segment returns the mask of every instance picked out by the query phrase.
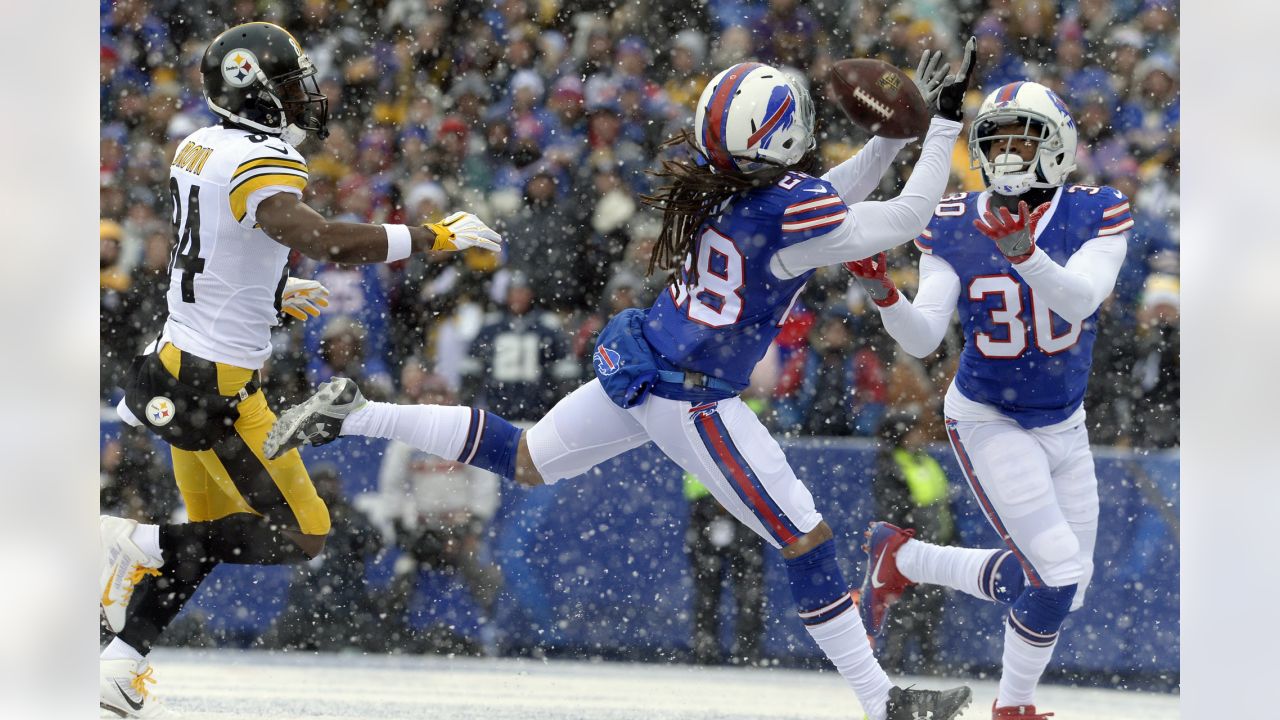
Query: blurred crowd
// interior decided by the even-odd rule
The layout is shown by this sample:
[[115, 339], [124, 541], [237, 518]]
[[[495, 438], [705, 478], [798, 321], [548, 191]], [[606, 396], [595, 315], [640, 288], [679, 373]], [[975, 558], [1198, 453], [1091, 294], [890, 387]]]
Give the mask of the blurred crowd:
[[[166, 188], [169, 160], [182, 137], [216, 120], [203, 103], [199, 64], [209, 40], [228, 26], [251, 20], [275, 21], [293, 32], [315, 63], [330, 105], [332, 134], [321, 147], [303, 147], [311, 171], [305, 201], [331, 219], [423, 223], [466, 208], [501, 230], [509, 244], [501, 258], [475, 251], [361, 268], [292, 258], [292, 275], [320, 280], [332, 292], [327, 313], [304, 324], [282, 316], [264, 378], [273, 406], [291, 405], [332, 374], [354, 377], [375, 400], [478, 403], [515, 421], [534, 421], [565, 392], [591, 376], [592, 337], [611, 314], [650, 303], [666, 279], [644, 275], [661, 220], [640, 205], [665, 139], [690, 124], [703, 85], [723, 67], [751, 57], [793, 70], [808, 82], [818, 110], [819, 149], [828, 167], [850, 156], [869, 138], [826, 100], [825, 76], [834, 60], [873, 56], [911, 70], [925, 47], [943, 48], [953, 59], [970, 33], [979, 39], [979, 82], [969, 99], [970, 117], [984, 95], [1005, 82], [1030, 78], [1056, 89], [1073, 113], [1080, 135], [1078, 183], [1112, 185], [1131, 197], [1137, 222], [1116, 291], [1100, 311], [1093, 380], [1086, 400], [1093, 443], [1148, 448], [1178, 445], [1179, 74], [1177, 0], [517, 0], [234, 0], [101, 0], [101, 384], [104, 409], [118, 397], [122, 369], [161, 326], [173, 236]], [[778, 434], [882, 437], [885, 417], [912, 418], [919, 444], [939, 440], [941, 396], [957, 363], [961, 340], [954, 329], [939, 351], [922, 362], [897, 351], [855, 283], [838, 266], [815, 274], [745, 395]], [[358, 511], [374, 529], [350, 540], [357, 549], [395, 539], [406, 551], [398, 576], [439, 564], [457, 568], [485, 613], [502, 578], [470, 551], [496, 504], [497, 487], [459, 471], [452, 481], [481, 487], [443, 494], [436, 480], [454, 470], [400, 447], [383, 461], [383, 492], [419, 498], [402, 516], [374, 503]], [[145, 439], [129, 432], [104, 444], [103, 506], [155, 516], [178, 506], [171, 482], [138, 481], [168, 473]], [[982, 189], [962, 143], [955, 149], [951, 191]], [[916, 251], [909, 244], [890, 255], [898, 285], [912, 293]], [[896, 195], [916, 156], [908, 147], [873, 198]], [[472, 498], [455, 508], [444, 495]]]

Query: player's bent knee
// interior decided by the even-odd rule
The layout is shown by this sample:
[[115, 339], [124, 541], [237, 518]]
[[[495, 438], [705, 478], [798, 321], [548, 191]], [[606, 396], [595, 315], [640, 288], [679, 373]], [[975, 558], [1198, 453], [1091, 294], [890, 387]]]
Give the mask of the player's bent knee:
[[1083, 578], [1085, 568], [1079, 557], [1080, 548], [1078, 539], [1067, 525], [1058, 525], [1042, 533], [1031, 542], [1029, 549], [1033, 564], [1046, 584], [1057, 586], [1075, 585]]
[[829, 526], [823, 521], [819, 521], [818, 525], [812, 530], [797, 539], [792, 543], [787, 545], [781, 549], [782, 556], [787, 559], [797, 558], [815, 549], [825, 542], [833, 539], [833, 533]]
[[320, 555], [323, 551], [326, 543], [327, 535], [302, 534], [300, 533], [293, 536], [294, 541], [308, 558], [313, 559]]

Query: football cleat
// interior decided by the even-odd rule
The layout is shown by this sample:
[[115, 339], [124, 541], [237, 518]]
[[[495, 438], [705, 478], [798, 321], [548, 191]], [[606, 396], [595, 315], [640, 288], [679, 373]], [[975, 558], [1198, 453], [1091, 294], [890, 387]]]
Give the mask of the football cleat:
[[957, 717], [971, 701], [971, 689], [965, 686], [939, 691], [916, 689], [909, 687], [905, 689], [896, 687], [890, 688], [886, 720], [950, 720]]
[[269, 459], [275, 459], [292, 449], [308, 443], [313, 446], [326, 444], [338, 438], [344, 420], [348, 415], [364, 406], [367, 402], [354, 381], [348, 378], [334, 378], [320, 386], [316, 393], [300, 404], [284, 412], [272, 427], [264, 444], [264, 454]]
[[1025, 705], [1002, 707], [996, 707], [996, 702], [993, 700], [993, 720], [1046, 720], [1055, 713], [1037, 713], [1036, 709], [1034, 705]]
[[138, 523], [133, 520], [100, 515], [100, 536], [103, 555], [103, 563], [100, 575], [100, 606], [108, 628], [112, 632], [118, 634], [125, 626], [127, 608], [136, 586], [147, 575], [159, 576], [162, 559], [148, 555], [131, 540], [131, 536]]
[[868, 556], [863, 583], [860, 590], [860, 601], [857, 605], [866, 630], [872, 637], [882, 635], [886, 623], [889, 607], [899, 599], [907, 586], [914, 584], [897, 569], [896, 554], [900, 547], [914, 536], [914, 530], [904, 530], [886, 522], [872, 522], [866, 534], [867, 542], [861, 547]]
[[123, 658], [100, 661], [100, 707], [122, 718], [180, 718], [181, 715], [165, 707], [150, 691], [147, 684], [154, 684], [153, 671], [146, 659], [138, 660]]

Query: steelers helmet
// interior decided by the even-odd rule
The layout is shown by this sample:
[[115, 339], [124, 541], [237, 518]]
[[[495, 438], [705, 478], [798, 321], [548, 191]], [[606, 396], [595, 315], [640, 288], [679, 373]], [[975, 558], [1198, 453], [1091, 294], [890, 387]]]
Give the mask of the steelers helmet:
[[265, 22], [252, 22], [233, 27], [221, 33], [209, 45], [202, 59], [203, 88], [206, 101], [212, 111], [236, 126], [278, 137], [292, 145], [300, 144], [309, 134], [321, 140], [327, 137], [328, 100], [319, 90], [314, 66], [295, 38], [280, 26]]

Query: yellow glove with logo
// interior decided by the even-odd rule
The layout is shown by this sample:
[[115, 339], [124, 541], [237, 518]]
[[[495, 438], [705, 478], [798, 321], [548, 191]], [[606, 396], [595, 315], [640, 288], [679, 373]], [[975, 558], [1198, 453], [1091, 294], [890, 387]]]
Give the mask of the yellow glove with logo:
[[467, 212], [455, 212], [439, 223], [430, 223], [423, 225], [437, 235], [432, 249], [436, 251], [457, 251], [471, 247], [476, 247], [493, 252], [500, 252], [502, 239], [500, 235], [490, 228], [476, 216]]
[[321, 309], [329, 305], [327, 298], [329, 290], [317, 281], [290, 277], [286, 281], [281, 297], [281, 308], [283, 312], [301, 321], [306, 321], [309, 317], [316, 317], [321, 313]]

